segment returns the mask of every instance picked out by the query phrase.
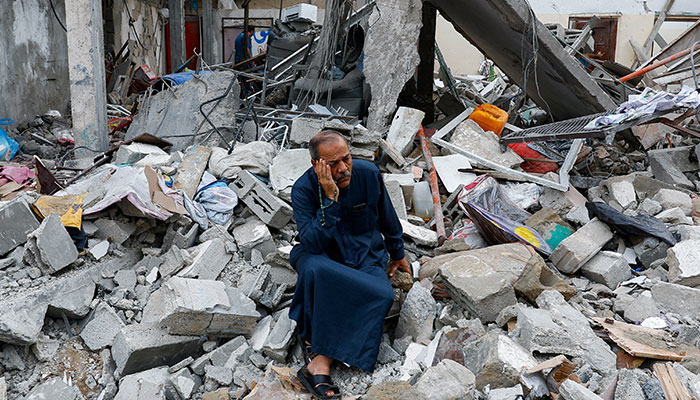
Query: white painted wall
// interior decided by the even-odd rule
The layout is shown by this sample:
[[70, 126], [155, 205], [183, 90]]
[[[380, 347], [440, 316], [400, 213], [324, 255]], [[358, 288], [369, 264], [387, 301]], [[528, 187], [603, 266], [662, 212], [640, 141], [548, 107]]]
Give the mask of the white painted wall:
[[[618, 18], [618, 32], [615, 57], [616, 61], [624, 65], [631, 66], [635, 60], [634, 54], [629, 42], [631, 38], [642, 45], [653, 28], [656, 14], [665, 6], [666, 0], [649, 0], [645, 1], [631, 0], [587, 0], [583, 1], [563, 0], [530, 0], [530, 4], [540, 20], [544, 23], [558, 23], [567, 27], [570, 16], [587, 16], [594, 15]], [[484, 56], [455, 30], [444, 18], [438, 16], [436, 39], [453, 74], [475, 74]], [[675, 0], [669, 14], [679, 15], [700, 15], [700, 0]], [[668, 43], [686, 30], [693, 23], [681, 22], [666, 22], [659, 33]], [[654, 45], [653, 54], [659, 50], [659, 45]]]

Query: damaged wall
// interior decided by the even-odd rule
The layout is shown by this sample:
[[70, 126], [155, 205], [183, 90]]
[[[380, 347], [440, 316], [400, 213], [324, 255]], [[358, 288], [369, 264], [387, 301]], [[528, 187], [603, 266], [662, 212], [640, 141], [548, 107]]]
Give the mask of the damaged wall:
[[[162, 7], [156, 1], [137, 0], [113, 1], [111, 12], [114, 24], [114, 40], [113, 44], [116, 53], [126, 41], [130, 41], [132, 60], [138, 61], [139, 65], [146, 63], [156, 74], [161, 75], [166, 73], [165, 38], [164, 30], [166, 22], [160, 17], [159, 12]], [[133, 20], [133, 30], [129, 24], [129, 15]], [[107, 35], [104, 39], [107, 43]]]
[[[0, 13], [3, 22], [0, 26], [0, 88], [0, 118], [12, 118], [17, 123], [25, 122], [51, 109], [59, 110], [63, 115], [69, 111], [69, 90], [66, 34], [56, 20], [47, 1], [39, 0], [5, 0], [0, 3]], [[65, 22], [64, 0], [53, 0], [54, 5], [61, 20]]]
[[377, 0], [377, 6], [370, 17], [370, 27], [365, 43], [364, 70], [366, 80], [371, 88], [372, 100], [369, 108], [368, 129], [378, 131], [385, 130], [395, 109], [398, 96], [407, 81], [413, 76], [420, 61], [419, 55], [417, 50], [419, 33], [422, 26], [422, 4], [420, 0]]

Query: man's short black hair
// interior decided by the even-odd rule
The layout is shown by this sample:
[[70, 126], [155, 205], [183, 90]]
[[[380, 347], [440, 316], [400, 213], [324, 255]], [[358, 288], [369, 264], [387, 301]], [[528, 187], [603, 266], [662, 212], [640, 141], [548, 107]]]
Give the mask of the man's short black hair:
[[320, 157], [319, 151], [318, 149], [320, 145], [339, 140], [343, 141], [344, 143], [348, 143], [343, 136], [337, 131], [331, 129], [327, 129], [320, 132], [311, 139], [309, 143], [309, 150], [312, 160], [318, 160]]
[[255, 27], [251, 25], [249, 25], [248, 28], [248, 32], [253, 32], [255, 31]]

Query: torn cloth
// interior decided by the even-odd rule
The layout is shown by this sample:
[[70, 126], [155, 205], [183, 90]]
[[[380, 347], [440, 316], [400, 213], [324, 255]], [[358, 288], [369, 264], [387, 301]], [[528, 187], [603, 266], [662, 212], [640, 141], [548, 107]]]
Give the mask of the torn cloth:
[[233, 210], [238, 203], [238, 198], [235, 192], [228, 187], [224, 182], [218, 180], [212, 175], [205, 171], [193, 201], [185, 200], [185, 207], [193, 220], [199, 224], [202, 229], [207, 229], [209, 221], [219, 225], [223, 225], [227, 223], [233, 214]]
[[35, 179], [35, 175], [33, 171], [26, 167], [5, 166], [0, 168], [0, 186], [2, 186], [11, 181], [12, 181], [20, 185], [22, 185], [31, 180]]

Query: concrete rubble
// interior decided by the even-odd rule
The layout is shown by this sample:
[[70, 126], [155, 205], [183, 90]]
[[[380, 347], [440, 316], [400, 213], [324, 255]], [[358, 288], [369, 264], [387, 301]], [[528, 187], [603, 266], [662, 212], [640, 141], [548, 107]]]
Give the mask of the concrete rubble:
[[[53, 111], [6, 130], [21, 146], [16, 156], [0, 159], [0, 399], [135, 400], [309, 399], [295, 375], [304, 362], [296, 322], [289, 315], [298, 277], [289, 257], [300, 241], [291, 201], [293, 184], [312, 167], [309, 142], [321, 129], [337, 130], [347, 141], [352, 157], [375, 163], [401, 225], [406, 259], [413, 273], [399, 271], [390, 279], [395, 299], [385, 321], [375, 369], [370, 373], [335, 363], [330, 374], [347, 399], [589, 400], [660, 399], [668, 397], [668, 381], [692, 397], [700, 397], [700, 143], [692, 98], [672, 111], [689, 110], [682, 122], [610, 134], [576, 132], [574, 141], [544, 124], [614, 109], [650, 82], [605, 86], [619, 78], [594, 78], [604, 68], [588, 61], [590, 39], [572, 54], [562, 44], [572, 30], [541, 25], [526, 1], [377, 0], [362, 6], [326, 10], [325, 19], [343, 18], [326, 25], [306, 21], [274, 22], [259, 65], [214, 64], [208, 42], [188, 71], [146, 80], [147, 55], [133, 45], [111, 70], [109, 101], [111, 142], [91, 155], [79, 144], [89, 133], [73, 131], [70, 118]], [[453, 76], [431, 34], [437, 12], [486, 54], [481, 75]], [[358, 54], [338, 54], [321, 46], [361, 28], [344, 47]], [[522, 69], [531, 51], [539, 51], [540, 71], [524, 77]], [[175, 23], [181, 16], [170, 6], [155, 13], [153, 21]], [[215, 15], [227, 15], [234, 2], [219, 0]], [[506, 114], [503, 118], [483, 119], [488, 105]], [[550, 137], [515, 136], [534, 126]], [[676, 96], [678, 87], [661, 88], [668, 97]], [[324, 57], [345, 65], [319, 65]], [[303, 51], [300, 42], [320, 38]], [[202, 17], [202, 40], [210, 34]], [[534, 37], [539, 46], [520, 48]], [[129, 17], [132, 26], [150, 25]], [[425, 181], [433, 185], [423, 200]]]

